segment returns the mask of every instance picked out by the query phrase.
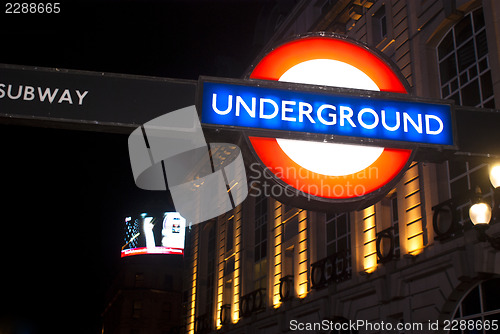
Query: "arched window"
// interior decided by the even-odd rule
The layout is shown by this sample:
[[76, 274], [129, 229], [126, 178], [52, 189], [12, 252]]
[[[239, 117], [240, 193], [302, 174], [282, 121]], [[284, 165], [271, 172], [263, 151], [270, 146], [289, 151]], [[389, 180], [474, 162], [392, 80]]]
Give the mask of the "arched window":
[[[489, 108], [495, 108], [491, 73], [488, 55], [485, 22], [482, 7], [467, 14], [448, 31], [437, 46], [437, 53], [441, 93], [441, 97], [445, 99], [453, 99], [459, 105]], [[449, 196], [456, 201], [459, 223], [467, 228], [471, 224], [465, 224], [469, 221], [468, 210], [470, 203], [465, 199], [459, 197], [467, 190], [474, 190], [476, 186], [480, 186], [485, 197], [492, 197], [492, 191], [489, 186], [487, 165], [471, 161], [464, 162], [460, 161], [448, 161], [448, 174]]]
[[[476, 333], [480, 334], [493, 333], [497, 333], [500, 325], [500, 288], [499, 290], [500, 279], [496, 278], [482, 282], [475, 286], [461, 299], [456, 308], [451, 324], [457, 324], [457, 329], [449, 332], [454, 333]], [[465, 329], [460, 329], [460, 324], [472, 324]], [[496, 324], [497, 326], [491, 327], [492, 324]], [[496, 327], [498, 330], [492, 330]]]
[[493, 91], [491, 73], [489, 64], [484, 15], [481, 8], [466, 15], [456, 24], [451, 28], [438, 45], [437, 50], [439, 69], [441, 93], [441, 97], [447, 99], [453, 99], [457, 104], [477, 107], [494, 108]]

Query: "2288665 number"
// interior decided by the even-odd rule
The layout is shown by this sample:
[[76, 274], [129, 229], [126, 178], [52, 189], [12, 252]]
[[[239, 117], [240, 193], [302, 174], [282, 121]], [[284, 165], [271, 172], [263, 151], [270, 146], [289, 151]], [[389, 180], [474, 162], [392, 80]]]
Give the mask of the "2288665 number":
[[57, 14], [61, 12], [60, 3], [5, 3], [5, 13], [8, 14]]
[[481, 320], [470, 320], [445, 320], [443, 329], [446, 331], [464, 330], [473, 331], [480, 331], [483, 329], [487, 331], [491, 330], [496, 332], [499, 328], [498, 320], [489, 320], [487, 319], [483, 321]]

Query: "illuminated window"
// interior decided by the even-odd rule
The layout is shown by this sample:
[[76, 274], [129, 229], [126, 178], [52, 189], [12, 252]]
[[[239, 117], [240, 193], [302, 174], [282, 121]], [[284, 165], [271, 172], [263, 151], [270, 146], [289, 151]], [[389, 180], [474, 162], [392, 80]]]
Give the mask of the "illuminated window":
[[254, 243], [255, 241], [254, 252], [254, 289], [265, 288], [267, 284], [267, 238], [268, 240], [267, 231], [267, 220], [268, 210], [267, 199], [264, 195], [256, 199], [255, 208], [255, 236]]
[[[437, 48], [441, 94], [442, 98], [455, 100], [457, 104], [477, 107], [494, 108], [493, 88], [488, 55], [488, 49], [484, 17], [482, 9], [480, 8], [464, 16], [458, 23], [453, 26], [440, 42]], [[449, 196], [455, 201], [458, 211], [459, 223], [463, 226], [469, 219], [468, 212], [469, 200], [462, 195], [472, 189], [479, 185], [486, 197], [493, 195], [489, 185], [486, 165], [469, 162], [447, 161]]]
[[441, 93], [441, 97], [447, 99], [453, 99], [457, 104], [471, 106], [490, 108], [494, 108], [493, 89], [490, 66], [488, 56], [488, 50], [484, 17], [482, 9], [479, 9], [466, 15], [463, 19], [453, 26], [447, 34], [442, 39], [437, 48]]
[[[500, 292], [498, 288], [500, 283], [500, 279], [497, 278], [486, 281], [480, 283], [471, 289], [462, 299], [458, 304], [453, 316], [453, 320], [457, 320], [459, 325], [462, 319], [462, 323], [473, 324], [480, 324], [483, 326], [471, 326], [472, 332], [468, 327], [464, 330], [459, 327], [452, 333], [477, 333], [479, 334], [494, 333], [498, 330], [493, 330], [491, 326], [492, 322], [498, 324], [500, 317]], [[486, 327], [487, 322], [490, 326]]]

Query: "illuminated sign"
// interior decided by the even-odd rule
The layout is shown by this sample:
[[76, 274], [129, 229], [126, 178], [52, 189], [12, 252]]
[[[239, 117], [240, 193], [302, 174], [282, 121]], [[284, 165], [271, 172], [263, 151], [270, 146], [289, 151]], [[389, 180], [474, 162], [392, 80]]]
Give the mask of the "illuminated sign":
[[453, 146], [451, 104], [441, 103], [420, 102], [396, 97], [384, 98], [384, 94], [371, 94], [367, 96], [340, 94], [334, 91], [312, 92], [270, 87], [263, 87], [263, 83], [247, 83], [243, 82], [233, 83], [208, 79], [200, 83], [203, 90], [202, 121], [205, 125], [220, 125], [255, 128], [269, 130], [278, 130], [374, 139], [449, 146]]
[[186, 220], [177, 212], [166, 212], [160, 219], [156, 219], [153, 215], [149, 215], [145, 213], [136, 218], [130, 217], [125, 218], [125, 241], [121, 251], [121, 257], [144, 254], [176, 254], [183, 255], [184, 247]]
[[[377, 202], [395, 186], [411, 163], [418, 147], [454, 148], [454, 125], [452, 105], [444, 101], [425, 100], [408, 95], [409, 85], [396, 67], [381, 53], [351, 39], [333, 34], [320, 33], [299, 37], [273, 48], [254, 64], [244, 80], [202, 78], [198, 87], [198, 104], [201, 108], [201, 117], [203, 125], [221, 130], [240, 130], [247, 142], [261, 171], [252, 164], [248, 167], [256, 177], [251, 181], [252, 187], [263, 179], [261, 186], [271, 186], [268, 194], [283, 202], [306, 209], [342, 211], [357, 210]], [[273, 191], [276, 187], [284, 191]]]

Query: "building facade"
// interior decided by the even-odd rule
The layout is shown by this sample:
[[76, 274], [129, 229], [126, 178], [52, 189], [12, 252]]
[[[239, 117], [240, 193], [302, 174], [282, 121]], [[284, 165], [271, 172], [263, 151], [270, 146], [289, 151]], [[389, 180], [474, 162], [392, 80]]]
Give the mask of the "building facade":
[[183, 259], [181, 255], [146, 254], [126, 257], [121, 259], [120, 269], [107, 293], [107, 304], [102, 314], [103, 320], [102, 333], [119, 334], [142, 334], [146, 333], [159, 334], [177, 333], [182, 326], [182, 310], [181, 306], [182, 296], [182, 271]]
[[[285, 333], [294, 331], [315, 333], [362, 332], [425, 333], [455, 329], [459, 332], [494, 333], [492, 325], [500, 320], [500, 254], [493, 243], [479, 240], [470, 220], [471, 193], [479, 186], [485, 199], [498, 208], [497, 196], [488, 179], [488, 162], [484, 156], [470, 152], [460, 152], [431, 161], [415, 161], [395, 188], [381, 202], [356, 212], [321, 213], [291, 207], [276, 200], [263, 188], [256, 185], [244, 203], [225, 215], [191, 228], [186, 241], [190, 246], [185, 258], [185, 289], [184, 296], [186, 333]], [[408, 82], [415, 96], [455, 100], [455, 104], [483, 108], [498, 108], [500, 98], [500, 2], [492, 0], [425, 0], [421, 1], [399, 0], [320, 0], [297, 2], [286, 17], [281, 17], [265, 50], [297, 34], [322, 31], [344, 34], [381, 51], [395, 63]], [[500, 226], [494, 216], [488, 234], [492, 237], [500, 233]], [[358, 327], [339, 327], [334, 324], [347, 324], [363, 320], [367, 322]], [[479, 320], [482, 325], [462, 326]]]

